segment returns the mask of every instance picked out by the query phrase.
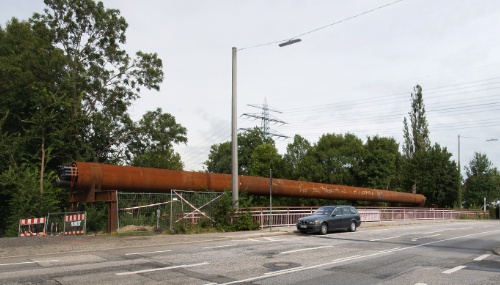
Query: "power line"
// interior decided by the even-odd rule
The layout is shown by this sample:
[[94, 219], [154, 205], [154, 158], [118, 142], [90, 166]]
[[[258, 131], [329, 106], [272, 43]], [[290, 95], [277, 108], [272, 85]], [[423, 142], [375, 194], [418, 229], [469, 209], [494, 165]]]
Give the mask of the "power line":
[[392, 5], [405, 0], [398, 0], [393, 2], [392, 2], [372, 9], [349, 17], [318, 28], [300, 34], [287, 39], [270, 42], [268, 43], [251, 46], [239, 49], [237, 50], [242, 50], [256, 48], [284, 42], [296, 39], [300, 37], [305, 36], [310, 34], [341, 23], [361, 16], [378, 10]]

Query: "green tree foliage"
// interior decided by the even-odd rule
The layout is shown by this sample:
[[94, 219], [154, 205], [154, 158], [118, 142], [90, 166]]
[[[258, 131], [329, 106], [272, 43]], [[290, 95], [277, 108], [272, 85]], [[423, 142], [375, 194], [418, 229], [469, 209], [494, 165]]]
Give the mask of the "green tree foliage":
[[208, 160], [203, 163], [207, 166], [207, 171], [214, 173], [231, 174], [232, 170], [231, 165], [231, 142], [222, 142], [224, 143], [216, 144], [212, 145], [208, 156]]
[[53, 44], [61, 49], [68, 60], [68, 82], [70, 87], [67, 91], [72, 97], [72, 108], [68, 111], [77, 124], [70, 137], [78, 150], [75, 158], [103, 162], [116, 156], [117, 146], [125, 140], [132, 124], [127, 110], [133, 101], [138, 98], [142, 87], [159, 90], [159, 85], [163, 79], [162, 62], [155, 53], [150, 54], [137, 51], [135, 58], [131, 58], [120, 46], [126, 42], [125, 32], [128, 25], [118, 10], [105, 8], [101, 2], [96, 3], [92, 0], [81, 0], [77, 1], [63, 0], [45, 0], [47, 7], [44, 14], [34, 14], [32, 22], [35, 27], [45, 27], [52, 32]]
[[491, 162], [485, 154], [476, 152], [470, 162], [468, 166], [465, 167], [466, 171], [466, 178], [464, 184], [464, 199], [465, 207], [469, 208], [480, 207], [483, 203], [485, 198], [487, 199], [487, 203], [491, 203], [500, 200], [500, 174], [497, 168], [493, 166]]
[[173, 144], [183, 143], [187, 143], [186, 129], [176, 122], [174, 117], [167, 113], [163, 113], [159, 107], [156, 111], [150, 111], [143, 115], [143, 118], [138, 122], [134, 132], [131, 132], [131, 139], [127, 146], [127, 155], [131, 160], [131, 165], [137, 166], [181, 170], [184, 168], [179, 154], [173, 150]]
[[[241, 175], [251, 175], [250, 170], [252, 162], [252, 156], [258, 147], [264, 144], [268, 144], [274, 148], [274, 141], [270, 138], [266, 138], [263, 133], [259, 128], [255, 128], [238, 135], [238, 167], [239, 165], [238, 174]], [[231, 142], [224, 142], [224, 143], [212, 145], [208, 159], [204, 164], [207, 166], [208, 172], [222, 173], [231, 174]], [[260, 149], [264, 151], [264, 148]], [[255, 157], [257, 157], [257, 153]]]
[[26, 164], [18, 166], [14, 165], [10, 165], [8, 170], [0, 174], [0, 188], [4, 196], [10, 196], [8, 205], [5, 205], [8, 215], [4, 217], [3, 222], [6, 229], [6, 236], [17, 236], [18, 230], [19, 220], [29, 218], [44, 217], [50, 212], [59, 212], [61, 202], [70, 198], [60, 189], [53, 187], [51, 181], [56, 178], [54, 172], [48, 173], [42, 178], [45, 180], [45, 190], [43, 194], [39, 192], [39, 178], [40, 174], [37, 168]]
[[[52, 46], [47, 30], [43, 28], [33, 29], [28, 22], [21, 22], [14, 18], [7, 25], [5, 30], [0, 28], [0, 77], [3, 82], [0, 86], [1, 99], [0, 110], [0, 117], [5, 120], [2, 127], [4, 134], [20, 148], [10, 150], [11, 157], [17, 160], [37, 161], [43, 165], [50, 159], [42, 159], [42, 155], [57, 148], [53, 155], [64, 159], [62, 154], [70, 148], [63, 145], [64, 136], [60, 133], [68, 126], [68, 118], [63, 111], [68, 101], [64, 93], [60, 91], [64, 84], [64, 58], [61, 52]], [[57, 164], [61, 160], [55, 160], [50, 166]]]
[[439, 207], [453, 207], [456, 203], [458, 196], [457, 187], [458, 189], [457, 180], [458, 170], [455, 162], [451, 160], [452, 154], [448, 152], [446, 148], [441, 148], [437, 143], [427, 151], [416, 153], [412, 159], [411, 168], [408, 168], [409, 172], [405, 173], [406, 179], [405, 189], [410, 188], [414, 181], [418, 181], [417, 184], [418, 193], [427, 197], [426, 204], [430, 206]]
[[304, 180], [304, 159], [306, 155], [311, 148], [311, 144], [304, 138], [299, 135], [295, 135], [293, 143], [287, 145], [287, 151], [283, 158], [283, 165], [284, 177], [293, 180]]
[[[163, 79], [162, 62], [155, 53], [137, 52], [134, 57], [129, 56], [120, 46], [125, 43], [127, 23], [118, 10], [106, 9], [101, 2], [97, 3], [91, 0], [46, 0], [47, 8], [44, 14], [35, 14], [28, 23], [13, 19], [0, 29], [0, 101], [0, 133], [2, 140], [0, 144], [0, 159], [10, 162], [0, 165], [0, 175], [11, 182], [22, 177], [9, 170], [7, 165], [24, 165], [24, 171], [33, 171], [37, 168], [38, 178], [37, 192], [49, 193], [52, 186], [47, 184], [47, 178], [59, 165], [78, 160], [112, 163], [132, 163], [140, 165], [176, 169], [182, 169], [181, 157], [172, 150], [172, 144], [186, 141], [186, 130], [174, 121], [173, 117], [158, 110], [147, 114], [141, 122], [135, 123], [129, 118], [128, 107], [138, 98], [142, 88], [158, 90]], [[8, 215], [3, 205], [9, 205], [15, 198], [6, 185], [0, 191], [0, 234], [5, 228]], [[127, 149], [127, 143], [139, 137], [148, 141], [143, 145], [136, 144]], [[155, 124], [170, 127], [169, 131], [158, 135]]]
[[360, 182], [359, 173], [364, 153], [364, 147], [362, 142], [359, 138], [352, 134], [348, 133], [344, 135], [338, 134], [327, 134], [322, 136], [319, 140], [310, 150], [304, 158], [305, 177], [307, 181], [311, 181], [323, 183], [358, 186]]
[[394, 138], [387, 138], [376, 136], [372, 138], [368, 137], [365, 147], [365, 153], [361, 167], [360, 173], [362, 185], [369, 188], [392, 190], [397, 190], [399, 186], [398, 180], [399, 176], [401, 155], [399, 151], [399, 146]]
[[282, 176], [282, 157], [278, 152], [274, 145], [267, 144], [263, 144], [256, 147], [251, 157], [249, 171], [249, 175], [254, 176], [264, 177], [269, 176], [271, 168], [272, 170], [272, 175], [277, 178]]
[[262, 130], [256, 127], [252, 130], [247, 130], [242, 134], [238, 134], [238, 151], [239, 173], [241, 175], [250, 175], [250, 169], [252, 162], [252, 156], [257, 148], [261, 145], [266, 144], [272, 145], [274, 148], [274, 141], [270, 138], [266, 138], [266, 137]]
[[436, 143], [432, 148], [429, 136], [428, 124], [426, 116], [421, 86], [417, 85], [411, 95], [412, 100], [411, 107], [411, 111], [408, 113], [410, 118], [410, 127], [406, 118], [404, 120], [404, 138], [403, 151], [402, 170], [403, 180], [402, 178], [403, 191], [411, 191], [425, 195], [427, 199], [426, 203], [430, 205], [441, 207], [446, 207], [455, 205], [460, 199], [458, 191], [458, 183], [457, 179], [458, 175], [456, 163], [451, 161], [451, 155], [446, 148], [442, 148]]
[[425, 112], [425, 107], [423, 100], [422, 88], [417, 84], [414, 89], [414, 93], [411, 94], [412, 103], [411, 104], [411, 110], [408, 114], [410, 118], [410, 127], [405, 116], [404, 121], [404, 136], [403, 153], [405, 157], [409, 159], [416, 153], [428, 150], [431, 145], [429, 135], [428, 124]]

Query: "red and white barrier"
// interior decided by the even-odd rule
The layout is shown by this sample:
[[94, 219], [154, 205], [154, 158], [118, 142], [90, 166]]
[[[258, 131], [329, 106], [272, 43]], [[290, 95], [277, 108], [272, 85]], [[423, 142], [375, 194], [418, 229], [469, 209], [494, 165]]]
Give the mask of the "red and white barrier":
[[68, 214], [64, 216], [64, 232], [63, 230], [64, 235], [72, 235], [85, 234], [86, 232], [86, 213], [78, 213], [74, 214]]
[[76, 214], [72, 215], [69, 215], [65, 216], [65, 222], [77, 221], [81, 221], [86, 219], [85, 214]]
[[[35, 236], [45, 236], [46, 230], [46, 219], [47, 218], [44, 217], [40, 218], [36, 218], [20, 219], [19, 222], [19, 231], [18, 236], [20, 237]], [[35, 230], [35, 226], [36, 225], [43, 225], [41, 230]], [[40, 226], [37, 226], [36, 228], [40, 228]]]

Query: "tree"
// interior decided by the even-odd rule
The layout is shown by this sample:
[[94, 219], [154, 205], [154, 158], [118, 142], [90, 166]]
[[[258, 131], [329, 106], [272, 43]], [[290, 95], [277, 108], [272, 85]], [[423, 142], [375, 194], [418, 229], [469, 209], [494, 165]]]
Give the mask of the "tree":
[[299, 135], [295, 135], [293, 143], [287, 145], [287, 153], [283, 156], [284, 177], [288, 179], [295, 180], [299, 180], [304, 179], [304, 159], [307, 153], [311, 148], [309, 141]]
[[207, 167], [207, 171], [209, 172], [227, 174], [231, 174], [232, 169], [231, 166], [231, 142], [222, 142], [224, 143], [216, 144], [212, 145], [209, 153], [208, 158], [204, 163]]
[[399, 146], [393, 138], [387, 138], [376, 136], [372, 138], [368, 137], [365, 147], [365, 155], [362, 162], [360, 174], [363, 186], [370, 188], [391, 190], [395, 190], [399, 187], [398, 183], [399, 163], [401, 159], [401, 155], [399, 152]]
[[138, 51], [134, 60], [119, 46], [126, 41], [125, 31], [128, 25], [118, 10], [104, 8], [102, 2], [96, 3], [92, 0], [44, 0], [46, 5], [45, 14], [34, 14], [31, 20], [35, 27], [44, 27], [50, 30], [54, 45], [60, 47], [69, 62], [66, 68], [68, 72], [70, 87], [68, 91], [72, 96], [72, 107], [67, 110], [76, 123], [71, 138], [78, 151], [75, 158], [103, 162], [115, 155], [116, 146], [122, 143], [122, 139], [126, 139], [125, 134], [131, 125], [131, 121], [127, 111], [132, 102], [138, 98], [142, 87], [159, 90], [159, 85], [163, 79], [162, 62], [155, 53], [150, 54]]
[[354, 135], [348, 133], [344, 135], [336, 134], [329, 134], [323, 135], [315, 145], [311, 149], [304, 158], [305, 172], [305, 177], [307, 181], [311, 181], [332, 184], [337, 184], [353, 186], [358, 186], [360, 181], [359, 176], [360, 167], [364, 153], [364, 149], [362, 141]]
[[492, 166], [493, 165], [486, 155], [476, 151], [468, 166], [465, 167], [466, 171], [466, 178], [464, 184], [464, 200], [466, 208], [477, 207], [483, 205], [483, 199], [486, 198], [488, 203], [495, 202], [500, 199], [500, 175], [497, 168]]
[[409, 188], [414, 181], [418, 178], [418, 192], [426, 197], [426, 204], [437, 207], [452, 207], [458, 202], [457, 181], [458, 169], [456, 163], [450, 159], [452, 154], [448, 152], [446, 148], [442, 148], [437, 143], [426, 152], [417, 152], [412, 159], [412, 167], [410, 169], [411, 173], [406, 173], [406, 188]]
[[173, 150], [173, 144], [186, 143], [187, 139], [186, 135], [187, 131], [182, 125], [178, 124], [173, 116], [167, 113], [163, 113], [161, 107], [154, 111], [149, 111], [144, 114], [142, 119], [137, 124], [134, 131], [130, 133], [131, 139], [127, 146], [127, 157], [132, 160], [131, 164], [135, 166], [150, 167], [179, 170], [183, 170], [183, 165], [180, 159], [180, 155]]
[[417, 84], [414, 89], [414, 93], [411, 93], [412, 104], [411, 105], [411, 110], [408, 114], [410, 118], [410, 127], [405, 116], [404, 121], [404, 136], [403, 153], [406, 158], [411, 158], [416, 153], [430, 149], [430, 142], [428, 126], [425, 111], [425, 106], [423, 102], [422, 88]]
[[270, 168], [272, 171], [272, 176], [277, 178], [282, 177], [282, 158], [275, 147], [269, 144], [264, 144], [257, 146], [251, 156], [250, 163], [249, 171], [249, 175], [254, 176], [264, 177], [268, 177], [270, 173]]
[[[263, 133], [259, 128], [255, 128], [252, 130], [246, 131], [242, 134], [238, 134], [238, 175], [250, 175], [250, 168], [252, 161], [252, 156], [257, 148], [261, 145], [268, 144], [274, 147], [274, 141], [270, 138], [265, 138]], [[207, 167], [208, 172], [223, 173], [230, 174], [232, 170], [231, 163], [231, 141], [218, 144], [212, 145], [207, 161], [204, 163]]]
[[422, 88], [418, 84], [414, 88], [414, 93], [411, 93], [411, 110], [408, 114], [410, 118], [410, 127], [408, 123], [406, 116], [403, 121], [404, 125], [403, 162], [403, 166], [406, 177], [413, 177], [413, 182], [410, 188], [413, 192], [417, 192], [417, 187], [419, 183], [419, 178], [412, 169], [416, 167], [415, 162], [412, 160], [415, 154], [428, 151], [430, 148], [430, 143], [428, 125], [425, 112], [425, 106], [423, 102]]
[[8, 215], [4, 216], [7, 236], [17, 236], [19, 220], [30, 217], [44, 217], [50, 212], [59, 212], [61, 208], [60, 202], [63, 198], [67, 201], [68, 197], [68, 193], [64, 192], [60, 189], [54, 187], [50, 182], [55, 179], [55, 172], [46, 173], [43, 177], [45, 181], [46, 188], [43, 194], [38, 191], [39, 180], [40, 174], [37, 167], [29, 164], [23, 164], [21, 165], [10, 165], [8, 169], [0, 174], [0, 188], [11, 196], [9, 200], [6, 211]]
[[239, 169], [238, 173], [241, 175], [250, 175], [251, 158], [254, 153], [259, 146], [264, 144], [268, 144], [274, 146], [274, 142], [271, 138], [267, 138], [263, 132], [260, 128], [255, 127], [253, 130], [247, 130], [242, 134], [238, 134], [238, 155]]
[[[38, 200], [46, 202], [50, 200], [52, 189], [51, 181], [46, 177], [51, 177], [53, 168], [68, 158], [66, 154], [71, 147], [65, 138], [65, 131], [72, 123], [64, 111], [68, 101], [68, 97], [63, 91], [65, 84], [65, 73], [64, 68], [66, 61], [61, 51], [52, 45], [49, 31], [43, 27], [33, 27], [29, 23], [12, 18], [4, 29], [0, 28], [0, 77], [2, 81], [0, 85], [1, 100], [0, 109], [2, 145], [0, 149], [0, 155], [4, 163], [0, 167], [0, 175], [4, 181], [10, 181], [0, 185], [0, 234], [8, 224], [20, 217], [10, 206], [16, 203], [42, 207], [41, 203], [31, 203], [30, 195], [21, 195], [20, 189], [31, 192], [38, 190], [39, 194], [33, 197]], [[38, 186], [34, 189], [28, 189], [28, 185], [32, 186], [33, 180], [37, 175]], [[18, 171], [24, 175], [17, 175]]]

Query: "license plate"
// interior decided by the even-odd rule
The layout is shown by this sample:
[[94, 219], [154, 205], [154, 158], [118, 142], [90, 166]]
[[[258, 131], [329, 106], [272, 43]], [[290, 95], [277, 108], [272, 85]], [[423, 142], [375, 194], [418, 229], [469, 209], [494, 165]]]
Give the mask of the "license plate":
[[307, 225], [300, 225], [300, 228], [307, 228]]

